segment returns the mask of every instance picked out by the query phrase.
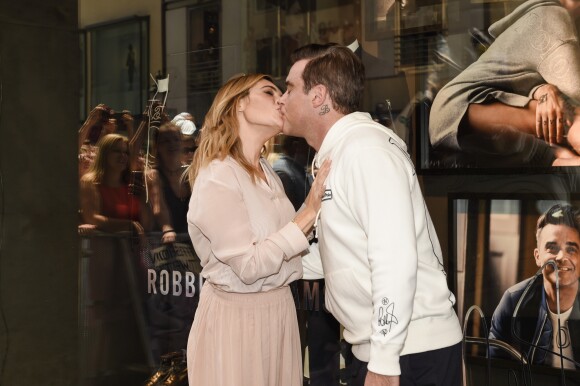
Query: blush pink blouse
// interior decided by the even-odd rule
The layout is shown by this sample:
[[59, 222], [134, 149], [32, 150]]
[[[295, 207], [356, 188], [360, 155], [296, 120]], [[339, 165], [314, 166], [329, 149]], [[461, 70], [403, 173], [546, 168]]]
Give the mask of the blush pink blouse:
[[267, 183], [259, 178], [254, 183], [249, 174], [232, 158], [228, 156], [223, 160], [213, 160], [208, 166], [201, 169], [197, 177], [193, 188], [188, 211], [188, 230], [194, 247], [203, 267], [202, 276], [216, 287], [229, 292], [247, 293], [265, 291], [283, 286], [302, 277], [302, 266], [300, 254], [308, 249], [309, 244], [299, 227], [291, 221], [295, 214], [294, 208], [286, 196], [279, 178], [265, 159], [259, 160], [267, 178]]

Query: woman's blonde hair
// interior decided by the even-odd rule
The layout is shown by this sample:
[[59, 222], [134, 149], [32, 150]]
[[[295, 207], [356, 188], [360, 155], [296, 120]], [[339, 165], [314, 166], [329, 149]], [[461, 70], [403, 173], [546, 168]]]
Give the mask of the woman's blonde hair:
[[[93, 163], [83, 179], [92, 181], [94, 183], [101, 183], [107, 167], [107, 157], [112, 151], [115, 145], [119, 142], [126, 144], [128, 150], [128, 141], [126, 137], [118, 134], [107, 134], [100, 139], [97, 144], [98, 149], [96, 155], [94, 163]], [[123, 171], [122, 178], [125, 183], [129, 183], [130, 167], [128, 162], [126, 170]]]
[[273, 82], [269, 76], [262, 74], [249, 74], [235, 77], [227, 81], [220, 89], [215, 97], [202, 125], [200, 142], [188, 171], [189, 182], [192, 188], [200, 169], [215, 159], [223, 160], [228, 155], [238, 162], [251, 176], [255, 180], [258, 175], [258, 171], [244, 156], [239, 134], [239, 122], [237, 116], [238, 101], [249, 95], [249, 90], [263, 79]]

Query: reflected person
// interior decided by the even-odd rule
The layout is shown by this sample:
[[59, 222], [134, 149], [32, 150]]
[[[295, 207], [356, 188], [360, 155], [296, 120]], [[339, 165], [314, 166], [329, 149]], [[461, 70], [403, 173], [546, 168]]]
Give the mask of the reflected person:
[[[533, 254], [538, 267], [544, 267], [538, 274], [511, 287], [504, 294], [494, 313], [489, 337], [506, 342], [518, 350], [526, 357], [529, 363], [560, 367], [560, 347], [564, 358], [563, 367], [570, 369], [576, 369], [575, 361], [580, 362], [580, 299], [578, 295], [580, 268], [580, 211], [574, 206], [556, 204], [540, 216], [537, 222], [536, 232], [537, 246]], [[548, 260], [553, 260], [558, 268], [560, 312], [560, 327], [561, 341], [558, 335], [558, 318], [556, 276], [555, 269], [550, 265], [544, 266]], [[508, 357], [504, 350], [491, 346], [491, 357]], [[512, 320], [516, 307], [517, 311], [516, 317]], [[542, 275], [542, 281], [537, 278]]]
[[577, 113], [577, 108], [580, 101], [580, 49], [576, 32], [575, 22], [580, 14], [580, 2], [572, 0], [529, 0], [517, 7], [514, 11], [489, 27], [489, 34], [496, 39], [478, 59], [442, 88], [434, 99], [429, 118], [429, 137], [434, 150], [445, 152], [461, 152], [467, 157], [476, 157], [477, 166], [563, 166], [580, 165], [580, 120]]

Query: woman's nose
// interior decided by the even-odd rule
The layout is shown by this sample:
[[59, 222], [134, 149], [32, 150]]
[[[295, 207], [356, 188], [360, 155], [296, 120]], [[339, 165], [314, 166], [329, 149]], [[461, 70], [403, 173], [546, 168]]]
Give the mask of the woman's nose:
[[277, 98], [276, 103], [281, 106], [282, 105], [285, 103], [283, 101], [286, 94], [285, 92], [284, 94], [283, 94]]

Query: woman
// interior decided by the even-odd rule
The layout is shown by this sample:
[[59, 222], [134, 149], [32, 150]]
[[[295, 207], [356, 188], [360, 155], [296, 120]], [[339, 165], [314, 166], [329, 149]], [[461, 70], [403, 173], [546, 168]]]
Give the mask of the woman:
[[101, 137], [116, 131], [116, 122], [113, 117], [114, 111], [104, 104], [99, 104], [90, 112], [88, 117], [79, 130], [78, 142], [79, 156], [79, 179], [88, 171], [93, 163], [96, 152], [96, 144]]
[[[154, 168], [147, 171], [147, 184], [149, 188], [149, 201], [155, 220], [154, 231], [162, 231], [161, 241], [164, 245], [166, 260], [154, 258], [146, 264], [160, 277], [163, 271], [171, 271], [172, 275], [180, 273], [185, 277], [192, 271], [196, 276], [201, 272], [201, 267], [190, 242], [182, 240], [183, 234], [187, 234], [187, 214], [191, 192], [189, 185], [184, 177], [184, 170], [181, 163], [183, 144], [181, 131], [174, 123], [166, 122], [153, 134], [154, 148]], [[184, 349], [193, 319], [199, 296], [164, 296], [161, 283], [155, 283], [156, 291], [149, 291], [147, 304], [149, 327], [154, 349], [154, 356]], [[175, 251], [181, 251], [181, 255], [175, 255]], [[185, 369], [182, 376], [186, 376]], [[177, 239], [178, 234], [181, 238]]]
[[302, 276], [300, 253], [308, 248], [307, 238], [316, 218], [330, 165], [326, 163], [321, 168], [301, 211], [297, 214], [285, 195], [280, 180], [261, 154], [265, 142], [280, 132], [283, 123], [278, 104], [281, 92], [266, 75], [245, 75], [228, 81], [218, 92], [206, 117], [200, 143], [189, 171], [192, 193], [188, 215], [189, 233], [203, 267], [202, 275], [206, 281], [201, 292], [200, 301], [188, 341], [187, 356], [190, 385], [298, 386], [302, 384], [302, 366], [299, 336], [294, 302], [288, 284]]
[[[128, 245], [127, 240], [114, 237], [97, 237], [89, 239], [92, 256], [87, 263], [89, 318], [99, 338], [90, 353], [95, 359], [89, 372], [99, 377], [109, 373], [111, 377], [121, 376], [117, 373], [119, 368], [144, 360], [141, 347], [137, 320], [131, 306], [141, 301], [133, 296], [146, 290], [142, 278], [146, 277], [142, 270], [140, 248], [145, 229], [149, 228], [150, 218], [148, 207], [144, 201], [144, 195], [129, 186], [130, 167], [129, 146], [126, 137], [116, 134], [107, 134], [98, 141], [95, 161], [87, 173], [81, 178], [80, 193], [81, 215], [84, 222], [103, 232], [114, 232], [129, 231], [139, 236], [133, 245], [135, 252], [128, 255], [129, 249], [119, 248], [123, 245]], [[133, 269], [129, 269], [129, 261], [134, 264]]]
[[580, 51], [576, 34], [575, 22], [580, 14], [580, 2], [573, 0], [530, 0], [523, 3], [507, 16], [490, 26], [489, 33], [496, 39], [480, 58], [442, 88], [435, 98], [431, 110], [429, 128], [430, 141], [434, 148], [441, 148], [475, 153], [483, 157], [490, 157], [490, 161], [505, 165], [510, 156], [514, 162], [534, 166], [560, 166], [580, 164], [580, 123], [575, 117], [575, 108], [580, 101], [580, 77], [577, 70], [580, 66]]
[[155, 154], [155, 168], [148, 171], [147, 182], [149, 188], [150, 200], [156, 222], [155, 229], [162, 232], [162, 243], [171, 243], [175, 241], [177, 233], [187, 233], [187, 215], [189, 199], [191, 194], [189, 186], [183, 176], [183, 170], [181, 160], [183, 149], [183, 144], [181, 130], [174, 124], [169, 122], [162, 125], [154, 134]]
[[99, 229], [106, 232], [135, 231], [142, 236], [144, 232], [144, 225], [148, 230], [150, 222], [150, 216], [142, 194], [129, 187], [130, 168], [129, 145], [126, 137], [116, 134], [106, 134], [97, 144], [98, 149], [94, 163], [89, 170], [81, 179], [80, 191], [81, 195], [81, 212], [84, 223], [95, 225]]

